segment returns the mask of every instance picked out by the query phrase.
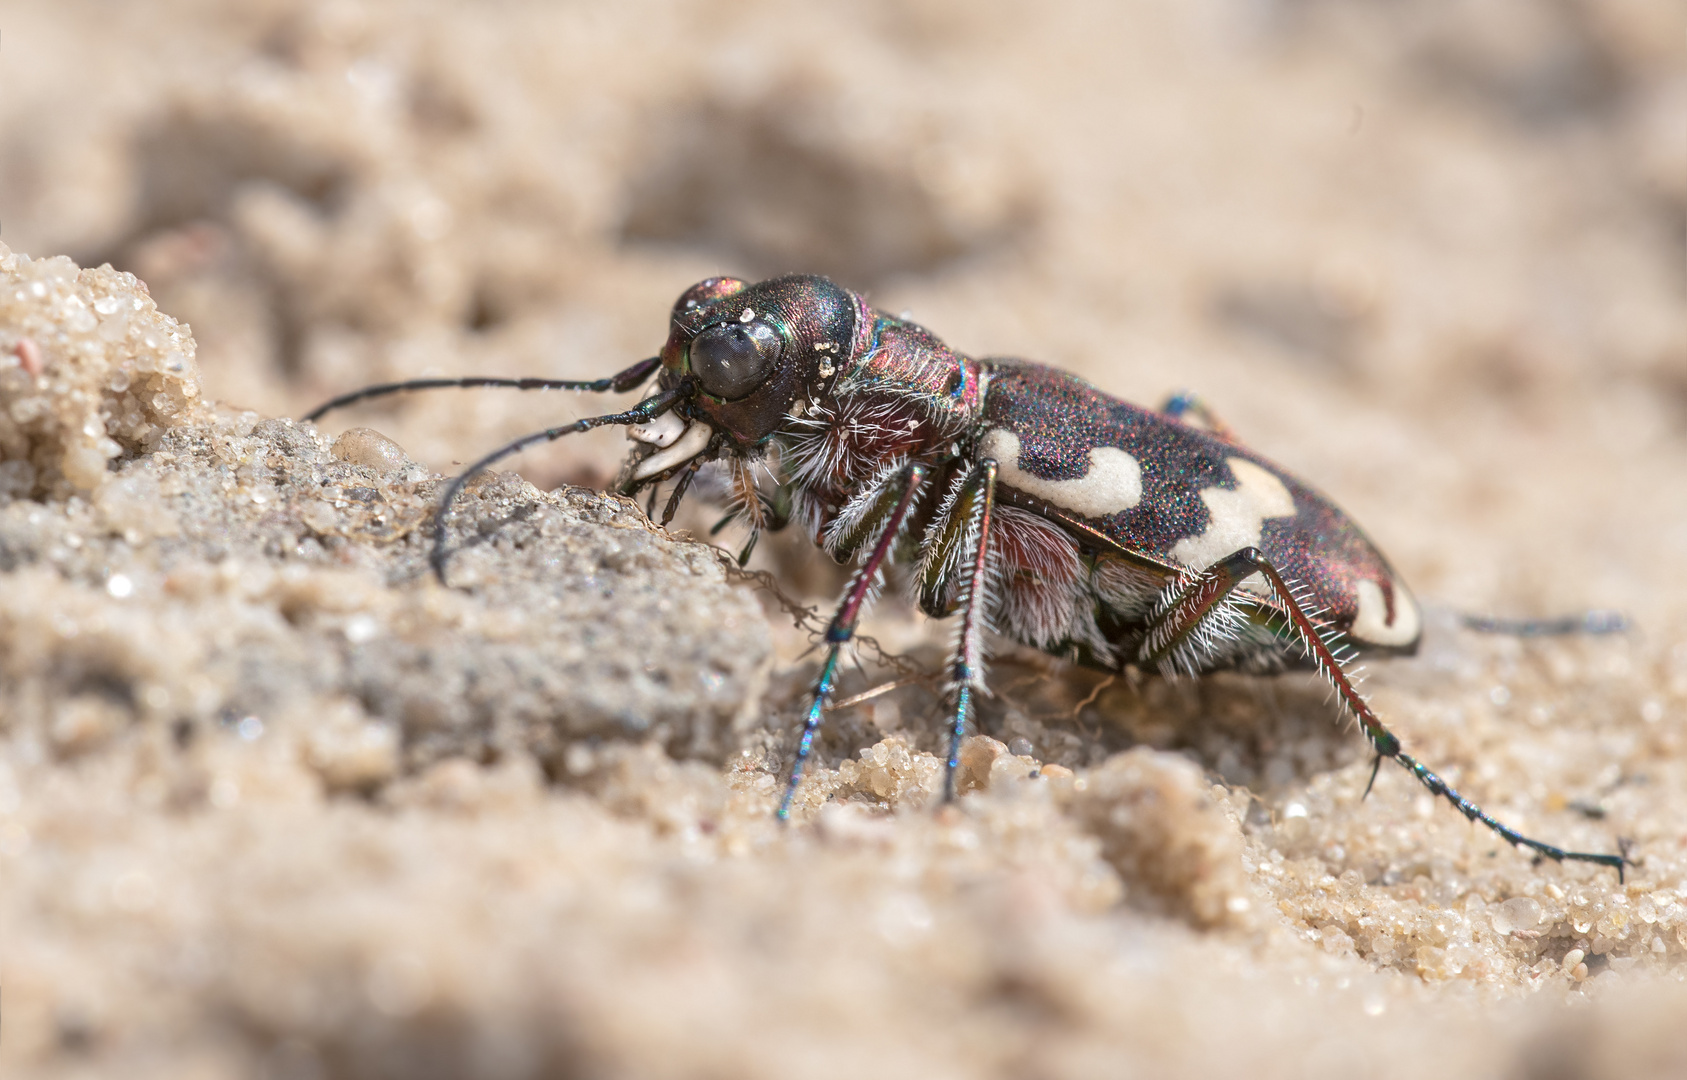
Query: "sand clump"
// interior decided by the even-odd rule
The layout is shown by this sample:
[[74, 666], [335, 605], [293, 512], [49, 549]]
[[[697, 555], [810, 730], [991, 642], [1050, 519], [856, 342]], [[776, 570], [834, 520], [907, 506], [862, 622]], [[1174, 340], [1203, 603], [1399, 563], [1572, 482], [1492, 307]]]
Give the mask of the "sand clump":
[[[467, 531], [454, 575], [477, 586], [482, 605], [432, 583], [421, 554], [436, 481], [372, 430], [346, 432], [334, 441], [294, 424], [192, 402], [197, 380], [191, 335], [152, 308], [140, 283], [106, 269], [79, 272], [65, 259], [31, 261], [6, 253], [6, 293], [34, 296], [33, 282], [54, 282], [36, 298], [70, 324], [64, 331], [25, 308], [15, 324], [43, 349], [38, 395], [12, 398], [12, 415], [41, 418], [12, 430], [29, 441], [5, 444], [6, 461], [37, 470], [41, 501], [14, 495], [0, 511], [0, 535], [9, 573], [3, 604], [8, 727], [38, 733], [59, 754], [85, 754], [138, 722], [166, 727], [185, 745], [202, 729], [312, 717], [308, 756], [330, 788], [369, 788], [397, 775], [400, 749], [413, 763], [456, 754], [485, 758], [504, 749], [556, 760], [572, 738], [610, 734], [671, 740], [682, 753], [720, 758], [737, 748], [730, 731], [749, 715], [770, 658], [760, 610], [727, 586], [715, 552], [667, 545], [631, 507], [584, 492], [550, 497], [513, 477], [490, 477], [470, 490], [465, 518], [504, 521], [496, 539]], [[91, 447], [124, 458], [79, 491], [55, 465]], [[143, 313], [124, 334], [104, 335], [78, 315], [99, 305]], [[540, 568], [559, 568], [574, 597], [532, 592]], [[696, 704], [705, 700], [716, 721], [700, 725]], [[577, 526], [589, 521], [597, 541], [581, 544]], [[637, 580], [641, 602], [614, 583]]]
[[0, 453], [4, 454], [0, 483], [11, 497], [86, 495], [104, 484], [107, 460], [154, 447], [164, 430], [189, 414], [198, 403], [200, 388], [192, 338], [187, 328], [159, 312], [142, 282], [109, 266], [83, 271], [64, 256], [33, 260], [0, 244], [0, 421]]

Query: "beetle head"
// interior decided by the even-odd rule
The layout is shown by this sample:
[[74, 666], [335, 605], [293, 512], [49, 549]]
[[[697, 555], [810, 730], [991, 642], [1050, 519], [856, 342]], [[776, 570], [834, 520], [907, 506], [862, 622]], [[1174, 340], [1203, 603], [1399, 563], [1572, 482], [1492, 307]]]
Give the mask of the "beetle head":
[[870, 325], [865, 304], [858, 296], [820, 276], [792, 275], [752, 284], [729, 276], [706, 279], [684, 292], [674, 305], [658, 388], [671, 389], [689, 382], [694, 391], [658, 423], [631, 430], [632, 438], [658, 448], [631, 464], [624, 488], [679, 466], [712, 444], [717, 454], [746, 455], [775, 435], [797, 399], [824, 400], [851, 362], [858, 328]]
[[675, 304], [669, 338], [663, 352], [662, 386], [672, 386], [689, 374], [699, 387], [685, 411], [709, 424], [739, 448], [745, 450], [765, 442], [780, 426], [797, 397], [816, 399], [827, 394], [848, 363], [863, 304], [855, 295], [821, 276], [793, 275], [752, 284], [731, 278], [710, 278], [688, 289]]

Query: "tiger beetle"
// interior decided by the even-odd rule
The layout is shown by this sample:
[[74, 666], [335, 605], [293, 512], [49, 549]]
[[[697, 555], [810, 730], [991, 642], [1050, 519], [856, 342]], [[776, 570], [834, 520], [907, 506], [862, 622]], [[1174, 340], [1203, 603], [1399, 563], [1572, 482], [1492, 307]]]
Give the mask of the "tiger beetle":
[[668, 524], [704, 463], [725, 465], [733, 515], [756, 537], [794, 522], [835, 560], [857, 564], [825, 635], [825, 653], [777, 817], [785, 821], [837, 680], [840, 656], [892, 564], [906, 565], [908, 591], [930, 617], [959, 616], [946, 690], [952, 705], [943, 798], [953, 800], [960, 745], [984, 682], [984, 630], [1108, 671], [1131, 668], [1174, 678], [1227, 669], [1266, 675], [1293, 668], [1314, 670], [1358, 723], [1375, 754], [1367, 795], [1384, 758], [1399, 763], [1429, 791], [1508, 841], [1554, 860], [1579, 860], [1624, 871], [1624, 856], [1570, 851], [1525, 836], [1483, 811], [1407, 752], [1355, 687], [1350, 664], [1359, 653], [1413, 654], [1422, 635], [1419, 605], [1375, 545], [1327, 497], [1243, 445], [1196, 399], [1180, 394], [1156, 412], [1125, 403], [1058, 369], [1018, 359], [965, 357], [913, 322], [875, 310], [859, 295], [820, 276], [792, 275], [756, 283], [725, 276], [703, 280], [679, 296], [662, 353], [598, 381], [443, 377], [377, 385], [334, 398], [304, 418], [386, 394], [443, 386], [626, 392], [655, 380], [636, 407], [525, 435], [475, 462], [448, 484], [435, 521], [430, 564], [444, 582], [450, 507], [470, 478], [524, 448], [604, 425], [626, 425], [635, 447], [614, 485], [625, 496], [673, 480], [661, 521]]

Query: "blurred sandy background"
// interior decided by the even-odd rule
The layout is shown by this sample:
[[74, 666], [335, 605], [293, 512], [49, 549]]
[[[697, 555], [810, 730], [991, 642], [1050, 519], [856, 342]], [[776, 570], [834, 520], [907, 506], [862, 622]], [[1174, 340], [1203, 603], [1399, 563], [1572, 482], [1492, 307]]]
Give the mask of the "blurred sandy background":
[[[210, 799], [153, 820], [123, 793], [145, 733], [43, 754], [14, 697], [0, 802], [0, 981], [6, 1013], [0, 1055], [12, 1075], [519, 1076], [1669, 1075], [1687, 1066], [1676, 1021], [1687, 1003], [1687, 78], [1682, 11], [1664, 0], [1209, 0], [1108, 3], [243, 3], [0, 4], [0, 237], [12, 250], [134, 272], [164, 312], [192, 326], [205, 396], [267, 416], [291, 416], [358, 384], [430, 373], [598, 377], [655, 351], [672, 298], [704, 275], [827, 272], [969, 351], [1055, 361], [1141, 404], [1196, 389], [1256, 448], [1324, 488], [1376, 538], [1434, 616], [1423, 656], [1377, 667], [1371, 688], [1408, 747], [1534, 835], [1601, 850], [1636, 841], [1629, 888], [1589, 868], [1532, 867], [1387, 773], [1362, 804], [1367, 763], [1302, 682], [1137, 692], [1011, 655], [985, 726], [1034, 760], [1078, 767], [1079, 789], [1048, 792], [1000, 773], [960, 820], [919, 810], [934, 733], [918, 692], [842, 717], [825, 749], [832, 824], [787, 836], [765, 825], [766, 794], [804, 678], [806, 638], [770, 605], [762, 675], [732, 683], [762, 741], [688, 752], [676, 738], [603, 767], [411, 755], [371, 793], [339, 795], [331, 778], [274, 808]], [[485, 393], [419, 396], [324, 424], [370, 424], [436, 471], [521, 432], [598, 410], [590, 398]], [[1623, 609], [1637, 629], [1619, 640], [1518, 643], [1457, 631], [1453, 611], [1543, 615], [1590, 607]], [[522, 458], [539, 488], [604, 483], [621, 456], [620, 435], [604, 431]], [[795, 540], [758, 555], [798, 595], [821, 600], [838, 579]], [[928, 662], [942, 637], [891, 604], [872, 630]], [[215, 766], [241, 772], [238, 738]]]

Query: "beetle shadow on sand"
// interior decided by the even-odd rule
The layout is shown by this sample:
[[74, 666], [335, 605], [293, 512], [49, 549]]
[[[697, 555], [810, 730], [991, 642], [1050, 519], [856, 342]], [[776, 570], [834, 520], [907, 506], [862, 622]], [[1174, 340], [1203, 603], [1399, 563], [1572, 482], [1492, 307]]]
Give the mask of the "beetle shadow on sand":
[[[537, 503], [521, 503], [510, 508], [506, 513], [481, 519], [474, 527], [457, 531], [448, 532], [447, 542], [441, 552], [443, 559], [442, 565], [448, 577], [450, 564], [459, 555], [496, 542], [513, 526], [521, 525], [534, 518], [540, 507]], [[436, 572], [431, 562], [416, 571], [418, 577]]]
[[[1030, 648], [998, 641], [989, 676], [990, 695], [980, 699], [970, 730], [1006, 743], [1009, 752], [1076, 769], [1098, 766], [1112, 755], [1140, 746], [1185, 754], [1217, 780], [1262, 796], [1367, 758], [1365, 741], [1329, 698], [1328, 688], [1309, 672], [1268, 677], [1221, 673], [1174, 681], [1132, 673], [1111, 675], [1070, 664]], [[872, 663], [870, 653], [862, 655], [863, 667], [846, 673], [822, 730], [823, 759], [850, 757], [889, 735], [900, 735], [920, 750], [946, 756], [950, 713], [943, 687], [947, 665], [943, 648], [932, 644], [905, 654], [901, 671]], [[805, 694], [809, 684], [797, 675], [789, 687], [793, 701]], [[894, 688], [852, 705], [850, 700], [897, 683]]]
[[1331, 702], [1328, 688], [1308, 672], [1269, 677], [1224, 673], [1172, 680], [1132, 672], [1110, 675], [1066, 664], [1027, 648], [1016, 647], [999, 655], [992, 669], [993, 698], [979, 705], [977, 729], [1010, 745], [1023, 738], [1037, 759], [1073, 766], [1096, 766], [1109, 755], [1139, 746], [1185, 754], [1223, 783], [1264, 793], [1365, 758], [1365, 744]]

